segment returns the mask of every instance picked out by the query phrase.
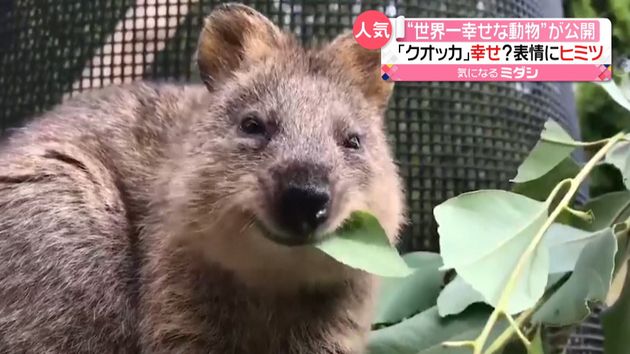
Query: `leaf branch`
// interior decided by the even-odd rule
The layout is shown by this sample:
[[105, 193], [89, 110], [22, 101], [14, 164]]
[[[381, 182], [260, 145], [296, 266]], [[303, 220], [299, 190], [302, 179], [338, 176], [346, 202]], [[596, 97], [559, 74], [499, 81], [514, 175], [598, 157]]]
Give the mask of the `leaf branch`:
[[[587, 162], [577, 175], [573, 178], [566, 179], [558, 183], [545, 202], [550, 205], [564, 186], [568, 184], [569, 188], [533, 238], [525, 251], [519, 259], [517, 264], [500, 295], [498, 303], [494, 309], [479, 336], [474, 341], [458, 342], [449, 342], [443, 344], [447, 346], [469, 346], [473, 348], [473, 354], [492, 354], [491, 350], [483, 351], [489, 336], [500, 315], [504, 314], [509, 315], [506, 310], [513, 292], [518, 283], [519, 278], [524, 268], [536, 250], [546, 232], [553, 223], [565, 209], [569, 206], [580, 186], [600, 160], [604, 159], [606, 155], [616, 144], [624, 139], [624, 133], [619, 133], [611, 138], [591, 143], [586, 143], [592, 145], [605, 143], [603, 147]], [[495, 341], [490, 349], [499, 348], [503, 346], [510, 337], [506, 335], [501, 342]], [[523, 336], [518, 330], [519, 337]], [[514, 322], [520, 325], [518, 320]], [[528, 346], [528, 341], [524, 343]]]
[[543, 137], [539, 140], [559, 145], [575, 147], [589, 147], [600, 146], [605, 144], [609, 142], [610, 138], [603, 139], [595, 141], [590, 142], [572, 141], [558, 140], [551, 138]]
[[[551, 296], [556, 291], [569, 279], [570, 274], [567, 273], [548, 289], [536, 306], [519, 314], [515, 320], [516, 325], [520, 328]], [[502, 348], [511, 338], [515, 332], [514, 328], [510, 326], [505, 329], [490, 345], [486, 351], [489, 354], [493, 354]]]

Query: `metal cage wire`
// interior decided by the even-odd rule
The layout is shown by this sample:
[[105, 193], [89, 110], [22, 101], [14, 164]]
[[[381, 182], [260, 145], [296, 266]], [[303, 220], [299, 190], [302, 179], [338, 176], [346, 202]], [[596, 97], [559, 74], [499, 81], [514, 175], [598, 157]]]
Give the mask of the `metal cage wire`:
[[[0, 130], [18, 125], [28, 117], [62, 101], [64, 97], [88, 89], [143, 79], [176, 80], [198, 80], [193, 59], [199, 31], [204, 17], [219, 1], [173, 0], [98, 0], [88, 1], [66, 0], [19, 0], [5, 3], [0, 20], [0, 98]], [[404, 234], [402, 250], [439, 250], [432, 208], [439, 203], [462, 192], [484, 188], [509, 188], [508, 180], [513, 176], [519, 163], [534, 144], [545, 120], [551, 118], [557, 120], [575, 135], [579, 135], [571, 108], [562, 97], [560, 84], [521, 82], [512, 83], [428, 82], [424, 83], [398, 83], [387, 114], [387, 126], [407, 191], [410, 223]], [[377, 9], [389, 15], [403, 15], [410, 17], [541, 17], [540, 4], [530, 0], [368, 1], [340, 0], [258, 1], [244, 1], [261, 11], [283, 28], [292, 32], [308, 44], [330, 39], [351, 26], [355, 17], [365, 9]]]
[[[0, 3], [0, 133], [20, 125], [34, 115], [62, 102], [64, 98], [85, 90], [142, 79], [184, 81], [198, 81], [193, 58], [203, 19], [221, 0], [13, 0]], [[406, 188], [410, 223], [404, 232], [401, 247], [402, 251], [439, 249], [436, 227], [432, 211], [438, 203], [467, 191], [481, 189], [506, 189], [518, 166], [536, 141], [545, 121], [550, 118], [557, 121], [577, 138], [579, 133], [569, 86], [558, 83], [536, 82], [413, 82], [397, 84], [387, 115], [387, 128]], [[390, 16], [429, 17], [545, 17], [549, 1], [535, 0], [332, 0], [251, 0], [242, 2], [259, 10], [284, 29], [292, 32], [308, 45], [331, 39], [350, 27], [358, 14], [369, 9], [379, 10]]]

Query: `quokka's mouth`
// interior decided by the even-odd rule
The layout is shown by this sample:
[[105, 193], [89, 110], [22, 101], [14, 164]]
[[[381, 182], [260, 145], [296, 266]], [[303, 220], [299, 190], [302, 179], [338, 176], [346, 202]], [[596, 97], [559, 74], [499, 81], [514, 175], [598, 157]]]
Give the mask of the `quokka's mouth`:
[[265, 223], [257, 219], [255, 222], [255, 226], [259, 229], [266, 238], [272, 241], [281, 245], [290, 247], [311, 245], [321, 240], [314, 234], [306, 235], [291, 235], [281, 232], [275, 232], [265, 225]]

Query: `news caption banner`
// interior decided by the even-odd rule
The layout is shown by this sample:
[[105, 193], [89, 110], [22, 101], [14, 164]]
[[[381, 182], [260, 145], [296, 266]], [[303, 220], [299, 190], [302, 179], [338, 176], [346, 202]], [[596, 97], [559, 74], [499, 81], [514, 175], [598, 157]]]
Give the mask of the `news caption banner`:
[[403, 17], [389, 18], [377, 11], [366, 11], [359, 15], [354, 24], [353, 31], [356, 41], [362, 46], [369, 49], [381, 49], [381, 75], [384, 80], [399, 81], [609, 81], [612, 77], [612, 47], [611, 24], [608, 19], [565, 19], [543, 18], [505, 19], [407, 18]]

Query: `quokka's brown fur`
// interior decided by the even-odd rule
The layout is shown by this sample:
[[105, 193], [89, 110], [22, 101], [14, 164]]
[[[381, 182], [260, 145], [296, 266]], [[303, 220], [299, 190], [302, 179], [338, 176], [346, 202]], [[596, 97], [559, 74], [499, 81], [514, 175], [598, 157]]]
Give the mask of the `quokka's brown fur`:
[[[205, 86], [140, 83], [82, 94], [36, 119], [10, 137], [0, 149], [0, 353], [261, 353], [361, 353], [369, 327], [374, 289], [373, 277], [341, 265], [309, 245], [288, 246], [272, 238], [267, 230], [276, 230], [276, 182], [306, 165], [330, 180], [332, 194], [330, 214], [320, 233], [334, 231], [353, 210], [368, 210], [377, 216], [393, 243], [403, 220], [403, 193], [386, 139], [383, 117], [392, 86], [379, 78], [379, 53], [363, 50], [348, 33], [322, 48], [305, 49], [256, 11], [234, 3], [216, 8], [207, 19], [199, 41], [198, 62]], [[239, 118], [247, 111], [257, 112], [271, 128], [263, 138], [243, 135], [239, 128]], [[360, 136], [361, 148], [348, 149], [344, 140], [352, 131]]]

